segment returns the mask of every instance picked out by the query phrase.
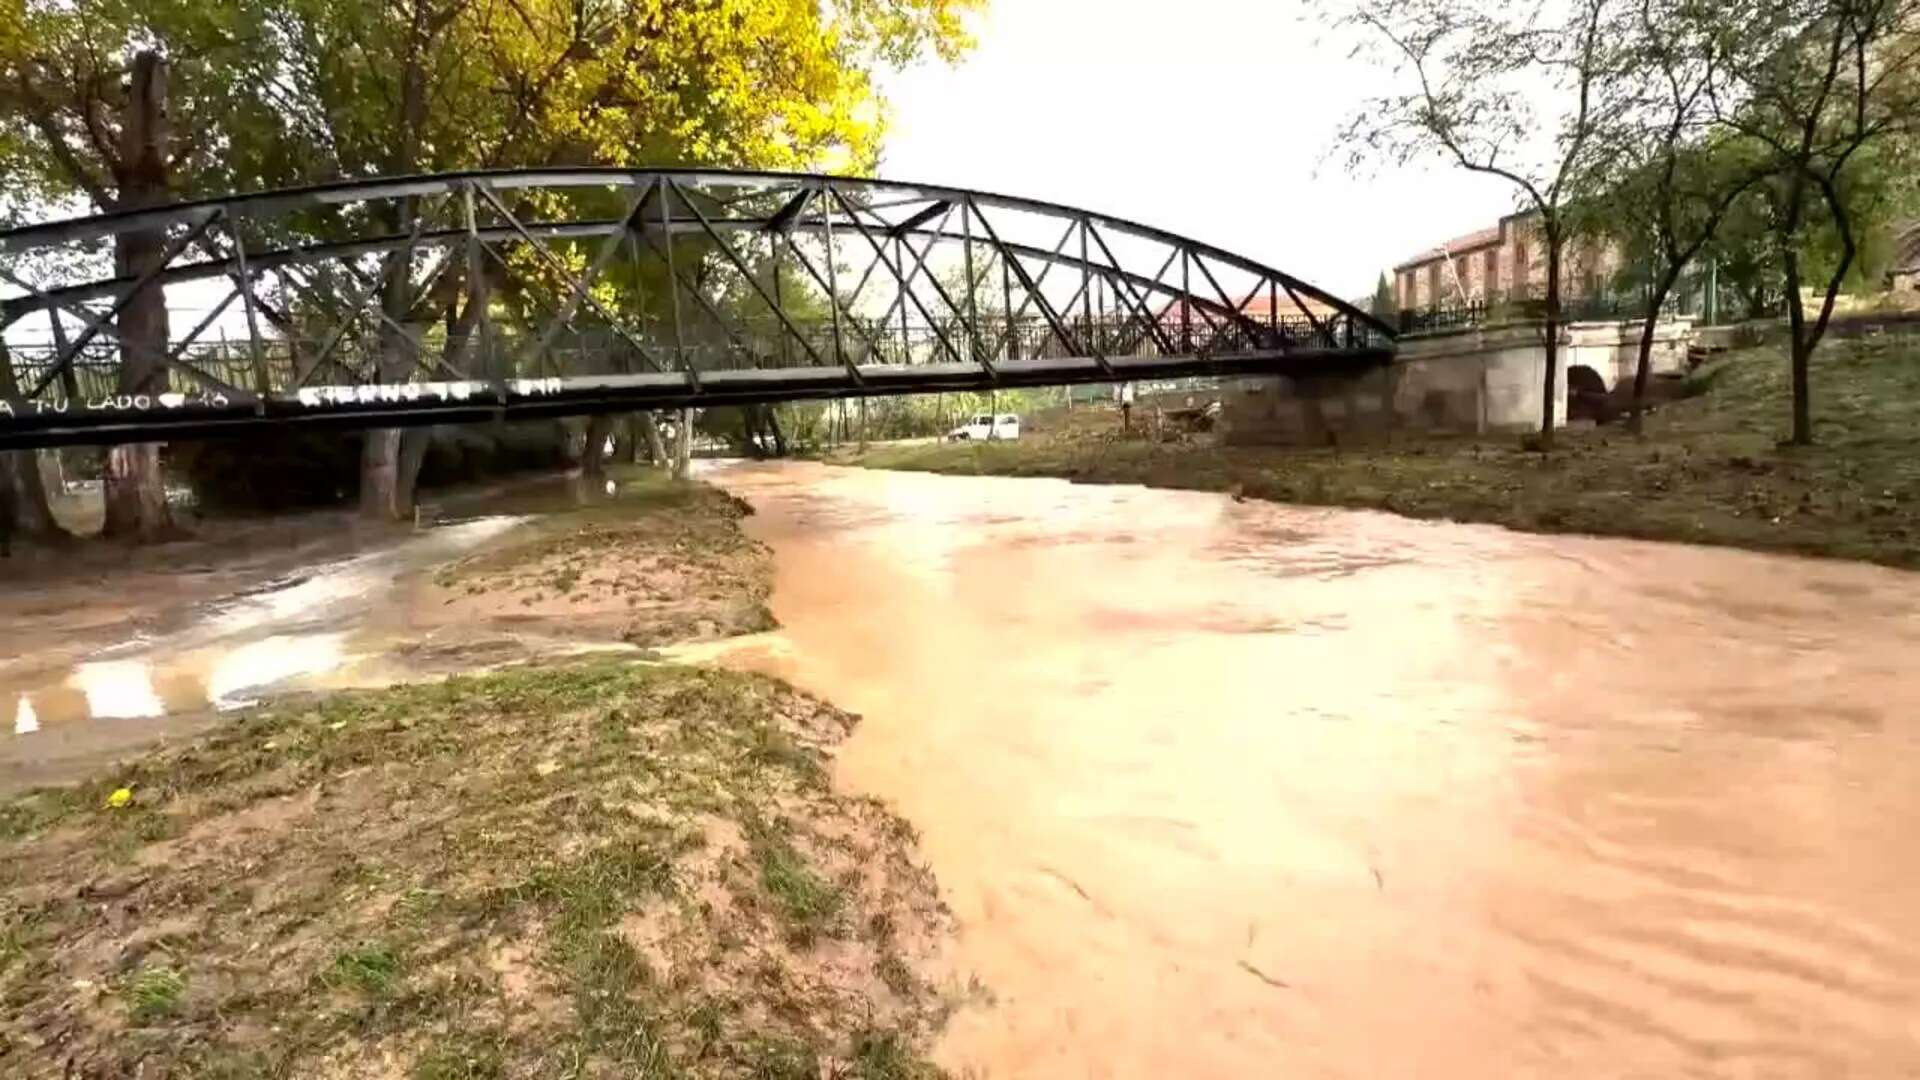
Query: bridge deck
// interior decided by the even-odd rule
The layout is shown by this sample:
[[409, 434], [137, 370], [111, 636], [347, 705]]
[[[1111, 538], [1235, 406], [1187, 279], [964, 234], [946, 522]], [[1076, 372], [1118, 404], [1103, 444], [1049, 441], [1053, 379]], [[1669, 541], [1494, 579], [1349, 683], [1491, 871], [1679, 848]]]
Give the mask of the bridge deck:
[[866, 365], [853, 368], [775, 368], [507, 380], [309, 387], [252, 401], [232, 401], [217, 393], [126, 397], [66, 407], [0, 398], [0, 449], [214, 437], [292, 426], [307, 428], [393, 427], [532, 419], [626, 411], [941, 392], [984, 392], [989, 390], [1199, 376], [1238, 377], [1298, 373], [1389, 362], [1393, 353], [1382, 350], [1301, 350], [1208, 356], [1022, 359], [1003, 361], [989, 369], [973, 364]]

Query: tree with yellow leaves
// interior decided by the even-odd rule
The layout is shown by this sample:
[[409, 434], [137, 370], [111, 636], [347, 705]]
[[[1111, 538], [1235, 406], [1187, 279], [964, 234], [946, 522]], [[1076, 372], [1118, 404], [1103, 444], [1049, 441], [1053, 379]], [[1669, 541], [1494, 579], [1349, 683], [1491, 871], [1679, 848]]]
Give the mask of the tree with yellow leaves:
[[[168, 113], [164, 144], [147, 157], [137, 198], [142, 204], [336, 179], [472, 168], [550, 165], [664, 166], [670, 164], [866, 172], [877, 160], [886, 115], [873, 75], [930, 54], [953, 61], [971, 45], [964, 20], [985, 0], [0, 0], [0, 168], [15, 196], [51, 206], [83, 198], [99, 211], [120, 207], [131, 195], [122, 154], [137, 56], [151, 55]], [[410, 467], [397, 430], [365, 435], [361, 505], [372, 516], [400, 516], [410, 509]], [[405, 275], [395, 275], [379, 302], [394, 320], [428, 302], [458, 306], [466, 283], [422, 297]], [[383, 345], [397, 378], [407, 369], [400, 341]]]

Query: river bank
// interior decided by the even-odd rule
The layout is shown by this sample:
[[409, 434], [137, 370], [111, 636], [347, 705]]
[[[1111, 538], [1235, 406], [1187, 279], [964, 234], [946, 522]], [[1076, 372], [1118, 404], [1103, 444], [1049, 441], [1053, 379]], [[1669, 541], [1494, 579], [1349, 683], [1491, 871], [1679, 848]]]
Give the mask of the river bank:
[[1012, 443], [888, 446], [835, 456], [834, 461], [868, 467], [970, 475], [1052, 476], [1088, 483], [1117, 483], [1216, 491], [1286, 503], [1380, 509], [1410, 517], [1493, 523], [1527, 531], [1623, 536], [1858, 559], [1902, 567], [1920, 567], [1920, 343], [1911, 337], [1828, 342], [1813, 370], [1816, 447], [1781, 447], [1789, 409], [1787, 365], [1777, 348], [1729, 353], [1692, 374], [1693, 397], [1666, 405], [1647, 418], [1645, 439], [1636, 440], [1620, 427], [1566, 429], [1549, 456], [1524, 450], [1516, 437], [1421, 439], [1323, 449], [1221, 446], [1208, 437], [1159, 444], [1121, 434], [1118, 413], [1091, 409]]
[[[6, 752], [30, 757], [64, 732], [110, 733], [88, 756], [89, 780], [0, 799], [0, 1072], [17, 1075], [485, 1077], [546, 1074], [892, 1078], [930, 1075], [921, 1054], [953, 998], [924, 974], [947, 936], [946, 914], [908, 826], [877, 802], [836, 791], [828, 771], [855, 718], [773, 679], [655, 662], [644, 647], [765, 628], [770, 559], [740, 532], [745, 505], [711, 488], [622, 473], [608, 495], [575, 484], [487, 505], [519, 516], [453, 524], [233, 603], [250, 616], [230, 626], [231, 609], [155, 612], [199, 643], [161, 642], [116, 663], [153, 704], [150, 715], [96, 715], [91, 683], [19, 690], [35, 729], [16, 727]], [[262, 641], [310, 658], [324, 637], [344, 660], [257, 688], [282, 695], [259, 706], [219, 698], [207, 676], [175, 701], [179, 654], [239, 654]], [[408, 683], [381, 689], [318, 693], [356, 679]], [[170, 744], [132, 752], [177, 721]], [[464, 530], [474, 542], [419, 548]]]

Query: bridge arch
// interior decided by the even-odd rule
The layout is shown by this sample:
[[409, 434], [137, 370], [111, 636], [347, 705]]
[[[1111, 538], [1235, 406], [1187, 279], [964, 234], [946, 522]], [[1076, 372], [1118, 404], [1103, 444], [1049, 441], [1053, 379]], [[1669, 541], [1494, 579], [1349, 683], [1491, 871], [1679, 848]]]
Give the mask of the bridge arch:
[[[1393, 330], [1354, 306], [1284, 271], [1166, 230], [1061, 204], [947, 186], [770, 172], [556, 168], [371, 179], [219, 198], [0, 230], [0, 326], [11, 351], [14, 386], [0, 385], [0, 447], [206, 435], [266, 422], [380, 426], [756, 401], [1217, 374], [1257, 374], [1384, 362], [1391, 354]], [[161, 298], [168, 317], [165, 339], [116, 335], [128, 307]], [[114, 247], [132, 237], [156, 252], [140, 273], [115, 274]]]

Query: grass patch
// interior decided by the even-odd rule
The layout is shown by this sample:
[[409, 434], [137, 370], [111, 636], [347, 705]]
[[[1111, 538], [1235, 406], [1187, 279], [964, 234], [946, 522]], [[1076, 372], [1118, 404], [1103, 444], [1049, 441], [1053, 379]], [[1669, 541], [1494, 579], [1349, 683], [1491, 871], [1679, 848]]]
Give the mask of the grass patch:
[[461, 1032], [440, 1038], [427, 1048], [415, 1062], [409, 1074], [411, 1080], [493, 1080], [507, 1075], [501, 1039], [497, 1034], [480, 1035]]
[[169, 964], [156, 963], [141, 967], [126, 979], [121, 988], [121, 995], [135, 1021], [142, 1023], [152, 1021], [174, 1013], [187, 986], [185, 976]]
[[1025, 475], [1218, 491], [1283, 502], [1381, 509], [1413, 517], [1496, 523], [1523, 530], [1629, 536], [1853, 558], [1920, 568], [1920, 339], [1891, 338], [1828, 341], [1815, 359], [1812, 374], [1816, 446], [1784, 447], [1791, 405], [1786, 359], [1775, 346], [1730, 353], [1692, 374], [1698, 395], [1666, 405], [1648, 417], [1643, 440], [1615, 427], [1565, 430], [1549, 456], [1523, 450], [1516, 436], [1405, 439], [1335, 448], [1230, 447], [1205, 439], [1171, 445], [1118, 437], [1118, 415], [1101, 409], [1075, 413], [1073, 425], [1010, 442], [878, 447], [846, 459], [862, 466], [959, 474]]
[[853, 1065], [852, 1075], [860, 1080], [927, 1080], [940, 1074], [915, 1053], [910, 1044], [896, 1031], [867, 1030], [855, 1035], [852, 1057]]
[[789, 842], [770, 827], [761, 827], [754, 838], [753, 848], [761, 883], [794, 940], [805, 944], [831, 932], [845, 905], [845, 894], [818, 874]]
[[771, 1038], [754, 1040], [748, 1047], [746, 1055], [749, 1061], [749, 1075], [755, 1080], [816, 1080], [821, 1074], [819, 1055], [814, 1048], [796, 1040]]
[[392, 993], [400, 976], [400, 959], [392, 950], [383, 945], [370, 945], [340, 953], [322, 979], [330, 986], [348, 988], [372, 997], [386, 997]]

